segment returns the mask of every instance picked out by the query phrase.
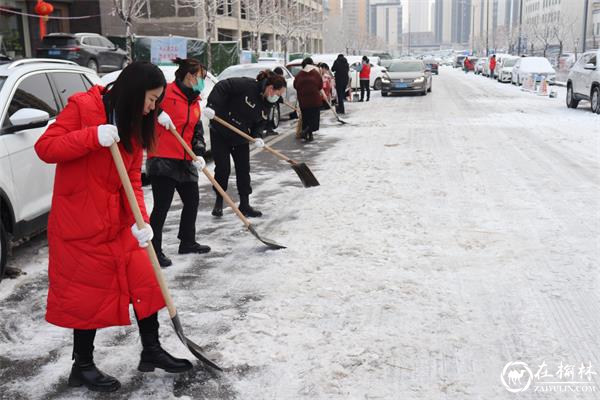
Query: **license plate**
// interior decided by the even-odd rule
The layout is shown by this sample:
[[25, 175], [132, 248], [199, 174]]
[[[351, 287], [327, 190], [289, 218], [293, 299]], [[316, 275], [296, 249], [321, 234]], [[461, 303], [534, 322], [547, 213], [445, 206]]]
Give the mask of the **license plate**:
[[404, 88], [408, 87], [408, 84], [406, 83], [396, 83], [395, 86], [397, 88]]
[[48, 55], [60, 55], [61, 53], [61, 51], [59, 50], [54, 50], [50, 49], [52, 50], [48, 50]]

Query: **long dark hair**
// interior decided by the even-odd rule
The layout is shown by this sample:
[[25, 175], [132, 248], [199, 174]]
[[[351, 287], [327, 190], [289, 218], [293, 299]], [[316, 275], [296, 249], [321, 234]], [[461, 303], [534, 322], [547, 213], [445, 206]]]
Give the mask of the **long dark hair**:
[[[150, 62], [138, 61], [130, 64], [122, 71], [116, 81], [108, 85], [105, 90], [105, 94], [108, 98], [108, 114], [109, 122], [117, 126], [121, 142], [126, 150], [131, 153], [133, 148], [131, 143], [135, 141], [146, 149], [153, 149], [155, 140], [154, 129], [158, 106], [162, 100], [166, 83], [164, 75], [158, 67]], [[163, 92], [156, 102], [156, 109], [144, 116], [143, 114], [146, 92], [163, 86]]]
[[257, 76], [256, 80], [260, 82], [265, 80], [264, 87], [271, 85], [273, 86], [273, 89], [277, 90], [287, 86], [287, 83], [285, 79], [282, 75], [279, 75], [272, 71], [268, 69], [260, 72]]
[[206, 71], [206, 67], [197, 60], [192, 58], [182, 59], [178, 57], [171, 61], [180, 67], [175, 71], [175, 76], [178, 80], [182, 81], [188, 73], [193, 75], [197, 74], [201, 70]]

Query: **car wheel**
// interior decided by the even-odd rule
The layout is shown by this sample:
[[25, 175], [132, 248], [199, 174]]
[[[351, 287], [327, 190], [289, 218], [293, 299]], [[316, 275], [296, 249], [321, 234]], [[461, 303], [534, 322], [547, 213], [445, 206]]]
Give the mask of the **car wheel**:
[[591, 107], [593, 112], [597, 114], [600, 114], [600, 87], [598, 86], [597, 86], [592, 89], [591, 98]]
[[97, 62], [93, 59], [90, 59], [87, 64], [87, 67], [95, 71], [96, 72], [98, 72], [98, 66]]
[[0, 220], [0, 282], [2, 279], [7, 259], [8, 249], [8, 241], [7, 234], [4, 229], [2, 222]]
[[386, 92], [382, 91], [381, 95], [383, 96], [381, 97], [388, 97], [388, 92]]
[[124, 58], [121, 65], [121, 69], [125, 69], [128, 65], [129, 63], [127, 58]]
[[382, 86], [382, 83], [380, 78], [377, 78], [374, 83], [373, 88], [375, 90], [381, 90]]
[[577, 108], [579, 101], [575, 99], [573, 91], [572, 86], [570, 83], [567, 88], [566, 102], [568, 108]]
[[431, 84], [428, 90], [429, 93], [433, 92], [432, 91], [432, 86]]
[[279, 103], [276, 104], [276, 105], [271, 108], [270, 119], [272, 122], [274, 128], [278, 128], [280, 121], [280, 114]]

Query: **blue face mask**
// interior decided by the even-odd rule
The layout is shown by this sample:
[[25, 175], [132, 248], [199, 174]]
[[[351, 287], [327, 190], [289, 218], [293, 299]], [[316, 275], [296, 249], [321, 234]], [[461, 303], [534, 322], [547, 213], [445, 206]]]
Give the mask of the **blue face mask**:
[[198, 79], [196, 84], [192, 86], [193, 89], [198, 92], [202, 92], [202, 89], [203, 91], [205, 85], [204, 84], [204, 79]]

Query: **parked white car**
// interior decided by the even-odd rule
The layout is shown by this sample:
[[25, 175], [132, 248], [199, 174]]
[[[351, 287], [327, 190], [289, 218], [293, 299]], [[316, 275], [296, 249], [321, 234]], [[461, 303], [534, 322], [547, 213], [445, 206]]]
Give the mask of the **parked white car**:
[[[241, 64], [229, 66], [218, 75], [217, 80], [222, 80], [234, 77], [247, 77], [255, 79], [261, 71], [268, 69], [272, 70], [278, 67], [282, 69], [286, 80], [286, 91], [283, 99], [289, 104], [295, 106], [297, 102], [297, 93], [294, 87], [294, 77], [290, 71], [284, 66], [278, 63], [274, 63], [260, 62], [262, 63]], [[270, 117], [275, 128], [278, 126], [281, 114], [280, 104], [276, 103], [277, 106], [272, 108], [273, 112]], [[283, 105], [286, 113], [291, 116], [294, 111], [296, 111], [284, 104]]]
[[488, 64], [488, 59], [487, 57], [483, 57], [478, 59], [474, 66], [474, 67], [473, 71], [475, 75], [482, 74], [484, 74], [486, 68], [486, 64]]
[[23, 59], [6, 64], [0, 65], [0, 280], [7, 261], [8, 247], [11, 243], [18, 242], [45, 230], [51, 202], [55, 169], [54, 165], [45, 163], [37, 157], [34, 146], [38, 139], [55, 119], [58, 113], [66, 106], [68, 98], [74, 93], [86, 91], [94, 85], [101, 82], [93, 70], [82, 67], [71, 61], [55, 59]]
[[581, 100], [585, 100], [590, 101], [592, 111], [600, 115], [600, 50], [593, 51], [584, 53], [571, 69], [567, 79], [567, 93], [566, 100], [568, 108], [576, 108]]
[[519, 58], [517, 57], [503, 57], [495, 70], [494, 74], [499, 82], [511, 82], [512, 72], [513, 68], [515, 64]]
[[511, 75], [511, 83], [519, 85], [522, 85], [527, 77], [531, 76], [536, 81], [541, 81], [544, 77], [550, 84], [554, 84], [556, 74], [554, 69], [548, 60], [543, 57], [520, 57], [513, 67]]
[[[375, 90], [381, 90], [382, 84], [382, 80], [387, 70], [386, 68], [375, 64], [369, 60], [371, 68], [370, 75], [370, 86]], [[361, 57], [357, 56], [348, 56], [347, 58], [350, 65], [351, 85], [352, 89], [360, 89], [360, 78], [358, 68], [361, 63]]]

